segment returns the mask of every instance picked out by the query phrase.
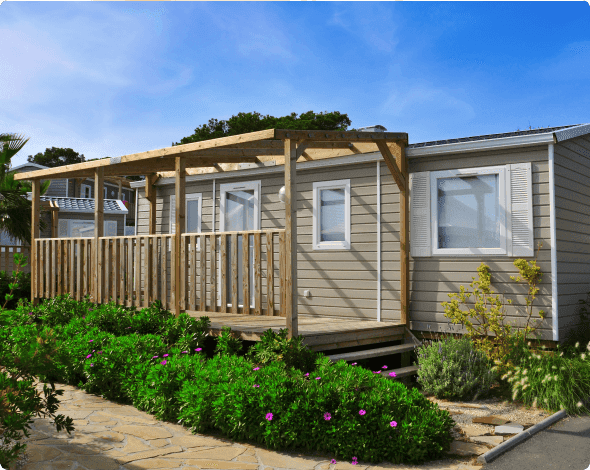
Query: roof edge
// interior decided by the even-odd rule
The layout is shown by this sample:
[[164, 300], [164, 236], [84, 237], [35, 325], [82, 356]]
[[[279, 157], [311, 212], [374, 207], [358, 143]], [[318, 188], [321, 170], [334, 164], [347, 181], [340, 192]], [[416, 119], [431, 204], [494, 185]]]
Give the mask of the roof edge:
[[553, 132], [554, 139], [554, 143], [558, 143], [567, 140], [587, 134], [590, 134], [590, 124], [587, 123]]

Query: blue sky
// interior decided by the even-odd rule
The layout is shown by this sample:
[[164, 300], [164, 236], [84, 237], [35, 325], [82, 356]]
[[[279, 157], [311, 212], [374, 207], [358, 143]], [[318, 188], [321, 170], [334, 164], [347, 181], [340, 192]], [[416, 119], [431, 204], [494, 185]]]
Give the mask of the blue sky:
[[309, 111], [338, 111], [348, 114], [354, 127], [382, 124], [390, 131], [408, 132], [410, 143], [449, 138], [513, 131], [519, 128], [555, 126], [590, 122], [590, 5], [585, 2], [330, 2], [3, 2], [0, 7], [0, 132], [22, 133], [31, 139], [13, 160], [15, 166], [49, 147], [73, 148], [88, 159], [123, 155], [170, 146], [212, 118], [226, 119], [239, 112], [255, 111], [276, 116]]

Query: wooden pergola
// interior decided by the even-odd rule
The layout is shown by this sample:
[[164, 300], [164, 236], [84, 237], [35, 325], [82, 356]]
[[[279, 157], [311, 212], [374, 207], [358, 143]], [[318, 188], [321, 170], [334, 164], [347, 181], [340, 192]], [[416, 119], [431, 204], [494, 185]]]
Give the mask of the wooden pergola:
[[[409, 276], [408, 255], [408, 177], [405, 147], [409, 141], [407, 133], [348, 131], [298, 130], [272, 129], [165, 148], [117, 157], [108, 158], [77, 164], [17, 174], [15, 180], [32, 180], [32, 231], [31, 250], [32, 300], [35, 304], [41, 296], [36, 282], [40, 274], [35, 241], [39, 238], [40, 192], [40, 180], [64, 178], [94, 178], [96, 188], [102, 187], [106, 177], [145, 175], [146, 198], [149, 202], [149, 235], [156, 233], [156, 194], [153, 186], [157, 178], [173, 171], [175, 179], [175, 233], [170, 235], [174, 251], [171, 274], [173, 281], [181, 279], [180, 244], [185, 225], [185, 179], [187, 175], [228, 171], [240, 163], [261, 163], [273, 159], [277, 165], [284, 164], [285, 192], [285, 239], [284, 282], [286, 287], [285, 308], [286, 323], [290, 338], [298, 335], [297, 304], [297, 265], [296, 246], [297, 232], [296, 199], [296, 162], [315, 160], [379, 151], [382, 155], [400, 191], [401, 324], [408, 325]], [[91, 284], [95, 299], [102, 288], [101, 283], [100, 244], [95, 242], [92, 246], [93, 269]], [[103, 191], [95, 190], [94, 241], [103, 238]], [[181, 282], [172, 282], [172, 308], [177, 317], [181, 311]]]

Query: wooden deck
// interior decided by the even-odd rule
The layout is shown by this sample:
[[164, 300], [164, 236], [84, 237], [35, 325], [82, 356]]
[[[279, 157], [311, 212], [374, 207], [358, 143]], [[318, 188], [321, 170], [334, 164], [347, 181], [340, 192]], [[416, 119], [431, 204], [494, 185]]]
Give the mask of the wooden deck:
[[[345, 319], [323, 316], [298, 314], [299, 323], [298, 334], [304, 337], [303, 343], [307, 344], [313, 350], [320, 351], [381, 343], [385, 342], [403, 340], [405, 332], [405, 326], [400, 323]], [[219, 335], [224, 326], [229, 326], [240, 339], [250, 341], [259, 341], [264, 332], [269, 328], [278, 333], [280, 329], [286, 328], [286, 318], [278, 316], [231, 314], [223, 314], [211, 312], [187, 311], [185, 312], [192, 317], [208, 316], [211, 321], [209, 333], [213, 335]]]

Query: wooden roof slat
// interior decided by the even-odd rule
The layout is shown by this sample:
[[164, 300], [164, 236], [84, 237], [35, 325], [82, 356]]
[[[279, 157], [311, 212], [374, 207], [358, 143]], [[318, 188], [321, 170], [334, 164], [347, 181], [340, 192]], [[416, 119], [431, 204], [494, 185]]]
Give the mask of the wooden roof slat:
[[377, 142], [402, 143], [407, 141], [407, 133], [351, 131], [317, 131], [272, 129], [170, 147], [113, 158], [108, 158], [54, 168], [23, 173], [15, 175], [15, 180], [53, 179], [71, 177], [93, 178], [96, 168], [103, 168], [105, 177], [140, 175], [173, 171], [174, 157], [181, 156], [186, 157], [186, 168], [210, 168], [211, 172], [230, 169], [220, 167], [221, 163], [231, 164], [245, 162], [268, 161], [268, 157], [276, 156], [276, 164], [282, 164], [281, 158], [284, 152], [282, 139], [288, 138], [306, 144], [305, 151], [300, 154], [308, 160], [329, 158], [377, 150]]

